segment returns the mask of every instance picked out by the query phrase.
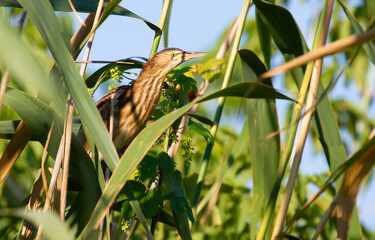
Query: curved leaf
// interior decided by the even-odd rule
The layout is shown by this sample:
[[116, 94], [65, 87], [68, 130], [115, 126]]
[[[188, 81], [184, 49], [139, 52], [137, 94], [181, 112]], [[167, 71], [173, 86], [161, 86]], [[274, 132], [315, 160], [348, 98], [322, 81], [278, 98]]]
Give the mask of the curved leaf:
[[201, 101], [205, 101], [209, 100], [223, 96], [228, 97], [234, 97], [255, 98], [264, 98], [283, 99], [285, 100], [296, 101], [280, 93], [273, 88], [267, 85], [261, 83], [249, 82], [244, 82], [242, 83], [234, 84], [228, 87], [213, 93], [201, 99]]
[[303, 38], [295, 21], [293, 17], [288, 10], [280, 6], [274, 5], [261, 0], [254, 0], [254, 3], [261, 16], [263, 21], [267, 27], [275, 43], [282, 53], [287, 54], [292, 54], [296, 56], [302, 55], [304, 51], [305, 45]]
[[[342, 0], [338, 0], [339, 5], [340, 4], [349, 20], [356, 34], [357, 33], [364, 33], [364, 31], [362, 28], [362, 27], [358, 21], [350, 11], [348, 7], [346, 5]], [[375, 64], [375, 47], [371, 42], [367, 42], [363, 44], [363, 47], [370, 61], [374, 64]]]
[[[27, 10], [30, 17], [39, 31], [50, 50], [61, 70], [63, 77], [65, 83], [84, 124], [93, 138], [106, 163], [111, 170], [113, 170], [118, 162], [118, 156], [107, 130], [97, 109], [90, 95], [87, 91], [86, 87], [69, 52], [60, 33], [60, 25], [56, 16], [51, 6], [47, 0], [36, 0], [32, 1], [24, 0], [19, 0], [20, 4]], [[43, 11], [43, 15], [39, 13]]]
[[51, 101], [58, 106], [62, 106], [62, 98], [58, 89], [57, 83], [48, 78], [46, 69], [44, 69], [40, 63], [27, 47], [20, 37], [20, 36], [17, 32], [10, 28], [10, 26], [3, 21], [0, 21], [0, 30], [1, 34], [0, 43], [0, 63], [8, 69], [12, 78], [19, 84], [27, 89], [31, 89], [35, 94], [38, 92], [41, 98], [45, 99], [49, 102]]
[[[100, 0], [72, 0], [73, 5], [78, 12], [92, 13], [96, 13], [97, 7]], [[116, 6], [112, 13], [114, 15], [124, 16], [129, 17], [135, 18], [143, 21], [153, 30], [157, 32], [162, 31], [158, 27], [145, 19], [126, 9], [120, 6]], [[60, 11], [69, 12], [73, 11], [68, 1], [62, 0], [49, 0], [52, 6], [55, 11]], [[0, 6], [11, 7], [23, 7], [15, 0], [5, 0], [0, 1]], [[104, 0], [104, 4], [103, 7], [106, 7], [110, 1], [108, 0]]]
[[[267, 3], [261, 0], [255, 0], [254, 2], [257, 8], [261, 13], [264, 21], [271, 34], [274, 41], [284, 55], [286, 61], [294, 58], [302, 54], [304, 49], [307, 49], [305, 41], [300, 32], [291, 14], [285, 9], [279, 6]], [[324, 91], [323, 84], [320, 84], [317, 99], [322, 99], [317, 106], [312, 122], [312, 126], [319, 135], [319, 139], [322, 145], [329, 165], [332, 171], [336, 169], [346, 158], [346, 150], [341, 138], [336, 119], [327, 95], [322, 97]], [[304, 71], [304, 69], [300, 67], [291, 71], [293, 78], [299, 89], [302, 82]]]
[[111, 63], [104, 66], [99, 69], [89, 76], [85, 81], [86, 84], [88, 88], [92, 88], [97, 85], [102, 83], [110, 79], [110, 69], [117, 67], [118, 69], [121, 73], [127, 70], [135, 68], [142, 68], [144, 64], [143, 62], [131, 59], [132, 58], [128, 58], [124, 59], [118, 60], [118, 62], [125, 62], [123, 63]]
[[[148, 126], [140, 132], [127, 148], [115, 170], [114, 170], [111, 178], [103, 191], [102, 197], [100, 199], [86, 228], [86, 232], [81, 234], [81, 238], [92, 230], [96, 228], [103, 218], [110, 207], [114, 199], [120, 191], [132, 173], [143, 158], [162, 133], [175, 121], [189, 110], [196, 103], [206, 101], [223, 96], [229, 96], [242, 97], [246, 95], [249, 98], [259, 98], [263, 96], [265, 98], [276, 98], [289, 99], [289, 98], [277, 92], [272, 88], [264, 84], [252, 83], [239, 83], [223, 89], [203, 98], [194, 101], [162, 117]], [[253, 91], [248, 94], [249, 88], [255, 89], [260, 92]]]
[[190, 128], [194, 130], [202, 136], [204, 137], [207, 142], [213, 142], [214, 140], [213, 136], [212, 135], [209, 130], [205, 128], [202, 124], [194, 122], [195, 121], [190, 120], [188, 124], [189, 128]]
[[[268, 135], [279, 131], [278, 119], [277, 114], [276, 104], [274, 99], [253, 99], [246, 101], [246, 109], [251, 159], [254, 185], [253, 190], [253, 199], [252, 204], [253, 208], [251, 221], [256, 224], [251, 224], [252, 239], [254, 239], [257, 231], [257, 223], [260, 223], [262, 220], [267, 201], [270, 197], [274, 182], [275, 182], [279, 165], [280, 153], [280, 139], [279, 134], [269, 138]], [[258, 77], [267, 70], [259, 58], [249, 50], [243, 49], [239, 51], [241, 59], [244, 81], [256, 81]], [[273, 87], [270, 79], [266, 79], [267, 86]], [[268, 237], [271, 233], [269, 228]]]
[[215, 123], [213, 121], [206, 117], [202, 115], [195, 114], [188, 112], [187, 115], [199, 121], [204, 124], [206, 124], [212, 127]]
[[10, 139], [16, 130], [16, 129], [20, 122], [20, 120], [14, 120], [16, 121], [8, 120], [3, 120], [5, 121], [0, 121], [0, 138], [6, 139]]
[[[54, 111], [44, 103], [38, 99], [18, 90], [12, 89], [8, 89], [4, 97], [4, 104], [16, 112], [25, 123], [32, 133], [34, 137], [44, 145], [53, 121], [55, 121], [50, 144], [48, 148], [48, 153], [54, 158], [56, 157], [57, 151], [61, 137], [62, 130], [62, 120], [54, 116]], [[72, 135], [72, 144], [70, 166], [69, 172], [75, 181], [80, 184], [82, 190], [79, 194], [68, 215], [72, 215], [78, 223], [79, 228], [82, 228], [86, 224], [95, 205], [100, 196], [100, 187], [97, 178], [97, 174], [92, 162], [75, 135]]]

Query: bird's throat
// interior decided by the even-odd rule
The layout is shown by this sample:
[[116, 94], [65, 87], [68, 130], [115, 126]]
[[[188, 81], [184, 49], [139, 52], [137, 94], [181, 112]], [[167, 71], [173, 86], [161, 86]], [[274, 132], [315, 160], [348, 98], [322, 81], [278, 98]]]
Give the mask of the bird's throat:
[[141, 119], [145, 119], [144, 124], [146, 123], [149, 118], [150, 118], [158, 103], [160, 96], [162, 85], [166, 77], [167, 73], [165, 74], [159, 74], [159, 77], [143, 75], [144, 76], [140, 75], [138, 79], [135, 82], [133, 86], [133, 100], [136, 107], [136, 111]]

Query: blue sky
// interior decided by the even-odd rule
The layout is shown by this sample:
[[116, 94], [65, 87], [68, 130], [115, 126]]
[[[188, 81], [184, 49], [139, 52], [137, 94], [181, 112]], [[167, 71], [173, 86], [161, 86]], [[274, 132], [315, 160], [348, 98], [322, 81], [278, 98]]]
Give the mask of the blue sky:
[[[189, 51], [210, 51], [217, 43], [217, 39], [224, 30], [235, 18], [241, 11], [243, 4], [243, 0], [190, 0], [188, 1], [174, 1], [173, 5], [169, 33], [169, 47], [177, 47]], [[97, 32], [90, 57], [91, 60], [115, 60], [135, 56], [148, 57], [151, 49], [154, 33], [145, 23], [136, 19], [115, 16], [111, 16]], [[318, 17], [322, 2], [308, 1], [293, 0], [288, 8], [294, 17], [310, 47], [313, 35], [311, 25], [311, 20]], [[124, 7], [157, 25], [162, 7], [162, 1], [148, 0], [127, 0], [120, 4]], [[375, 197], [375, 183], [371, 181], [366, 191], [359, 194], [358, 202], [360, 215], [365, 225], [375, 231], [375, 206], [372, 201]], [[323, 153], [315, 154], [310, 137], [305, 150], [301, 166], [301, 172], [307, 174], [315, 174], [327, 171], [328, 167]], [[347, 96], [348, 88], [339, 83], [332, 93], [333, 97]], [[283, 110], [285, 107], [282, 103], [278, 103], [279, 117], [281, 123], [284, 118]], [[235, 126], [236, 122], [232, 119], [224, 119], [221, 124], [229, 124]], [[91, 64], [88, 69], [90, 73], [100, 66]], [[273, 62], [273, 67], [284, 62], [281, 58]], [[254, 17], [254, 8], [252, 7], [247, 17]], [[280, 89], [282, 85], [279, 81], [275, 81], [275, 87]], [[99, 92], [97, 98], [104, 93]], [[159, 48], [163, 48], [162, 41]], [[375, 116], [375, 109], [371, 114]], [[374, 67], [371, 71], [375, 72]]]

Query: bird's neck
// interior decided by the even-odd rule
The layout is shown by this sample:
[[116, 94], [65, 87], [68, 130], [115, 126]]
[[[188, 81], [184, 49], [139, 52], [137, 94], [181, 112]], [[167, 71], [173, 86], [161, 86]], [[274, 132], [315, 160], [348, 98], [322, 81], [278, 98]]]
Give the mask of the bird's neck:
[[[152, 69], [147, 69], [148, 71], [144, 71], [145, 67], [138, 78], [134, 83], [133, 88], [133, 92], [132, 90], [133, 95], [132, 100], [135, 107], [136, 105], [135, 113], [142, 119], [146, 121], [150, 118], [158, 103], [160, 96], [162, 85], [169, 71], [165, 70], [155, 69], [155, 71], [150, 71]], [[161, 72], [155, 72], [159, 70]]]
[[142, 71], [138, 78], [134, 83], [133, 87], [134, 89], [133, 94], [135, 94], [134, 96], [134, 100], [142, 104], [143, 103], [147, 104], [147, 102], [149, 103], [154, 101], [158, 101], [162, 85], [168, 73], [162, 73], [162, 72], [157, 74], [151, 73], [144, 73]]

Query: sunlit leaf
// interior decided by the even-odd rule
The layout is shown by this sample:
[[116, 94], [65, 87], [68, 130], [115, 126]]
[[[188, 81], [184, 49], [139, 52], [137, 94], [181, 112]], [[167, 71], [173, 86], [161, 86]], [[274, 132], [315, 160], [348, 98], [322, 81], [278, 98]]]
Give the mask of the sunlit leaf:
[[[364, 31], [362, 28], [362, 27], [358, 21], [354, 16], [346, 5], [342, 0], [338, 0], [339, 5], [340, 4], [349, 20], [355, 32], [355, 33], [360, 34], [358, 33], [363, 33]], [[375, 47], [373, 43], [369, 42], [363, 44], [363, 47], [367, 55], [369, 60], [375, 65]]]
[[102, 83], [110, 79], [111, 78], [110, 69], [112, 69], [117, 66], [117, 70], [122, 73], [123, 72], [130, 69], [137, 68], [142, 68], [144, 64], [144, 63], [139, 61], [128, 58], [127, 59], [123, 59], [116, 61], [119, 62], [124, 62], [122, 63], [111, 63], [102, 67], [96, 71], [87, 78], [85, 82], [88, 88], [93, 88], [93, 87]]
[[207, 142], [211, 142], [214, 141], [213, 137], [208, 129], [203, 126], [203, 125], [190, 120], [188, 124], [189, 128], [190, 128], [195, 131], [197, 131], [200, 135], [204, 137]]
[[37, 59], [31, 52], [15, 30], [10, 28], [10, 26], [3, 21], [0, 21], [0, 29], [2, 36], [0, 39], [0, 61], [1, 65], [7, 67], [10, 73], [10, 75], [15, 81], [26, 89], [32, 90], [34, 94], [38, 93], [41, 98], [49, 102], [53, 102], [58, 107], [62, 107], [62, 97], [58, 89], [58, 84], [47, 77], [47, 69], [42, 66]]
[[[62, 131], [57, 129], [62, 129], [62, 120], [55, 116], [54, 111], [47, 105], [38, 99], [18, 90], [12, 89], [8, 89], [4, 98], [4, 103], [17, 113], [31, 131], [34, 137], [44, 145], [53, 122], [54, 120], [54, 128], [48, 150], [49, 154], [54, 158], [56, 156]], [[72, 215], [79, 223], [81, 229], [86, 223], [96, 202], [100, 195], [100, 189], [96, 171], [90, 158], [79, 142], [74, 134], [72, 137], [72, 142], [70, 166], [70, 175], [79, 183], [82, 188], [82, 191], [76, 199], [68, 216]]]
[[[80, 114], [82, 123], [86, 126], [90, 134], [93, 138], [97, 146], [109, 168], [113, 170], [118, 162], [118, 156], [114, 146], [97, 109], [90, 95], [87, 91], [86, 87], [80, 76], [77, 68], [67, 48], [61, 35], [55, 32], [59, 33], [60, 26], [57, 18], [52, 8], [46, 0], [38, 0], [34, 1], [20, 0], [20, 4], [27, 10], [30, 17], [39, 31], [46, 43], [49, 47], [55, 59], [59, 66], [63, 76], [64, 81], [71, 95], [77, 109]], [[43, 15], [39, 14], [43, 11]]]
[[[268, 98], [266, 97], [289, 99], [289, 98], [277, 92], [272, 88], [266, 85], [261, 85], [254, 83], [240, 83], [219, 91], [188, 104], [164, 116], [148, 126], [138, 134], [138, 136], [131, 142], [113, 173], [112, 176], [103, 192], [103, 196], [98, 203], [89, 223], [87, 229], [92, 229], [96, 228], [110, 206], [113, 200], [120, 191], [132, 173], [143, 158], [162, 133], [175, 121], [190, 109], [196, 102], [202, 102], [222, 96], [234, 96], [241, 97], [243, 96], [261, 98], [261, 97]], [[259, 89], [261, 90], [259, 92], [255, 91], [248, 93], [248, 88]]]
[[[279, 131], [276, 104], [274, 99], [252, 99], [246, 101], [246, 110], [250, 144], [250, 148], [254, 186], [253, 193], [253, 201], [252, 222], [261, 222], [263, 217], [263, 213], [266, 206], [265, 202], [270, 198], [271, 193], [277, 174], [280, 156], [280, 139], [279, 134], [268, 138], [268, 135]], [[243, 71], [243, 77], [244, 81], [256, 81], [257, 77], [267, 71], [266, 68], [257, 56], [249, 50], [239, 50]], [[257, 224], [252, 224], [252, 236], [254, 239]], [[270, 79], [264, 82], [272, 87]]]
[[[71, 0], [72, 3], [77, 12], [96, 13], [97, 7], [100, 0]], [[155, 25], [143, 18], [124, 8], [120, 6], [116, 6], [112, 13], [112, 14], [117, 15], [135, 18], [144, 21], [149, 27], [155, 31], [160, 31], [160, 29]], [[69, 12], [73, 11], [68, 1], [60, 0], [49, 0], [52, 6], [55, 11], [60, 11]], [[15, 0], [0, 0], [0, 6], [13, 7], [23, 7]], [[106, 7], [110, 1], [108, 0], [104, 0], [104, 7]]]

